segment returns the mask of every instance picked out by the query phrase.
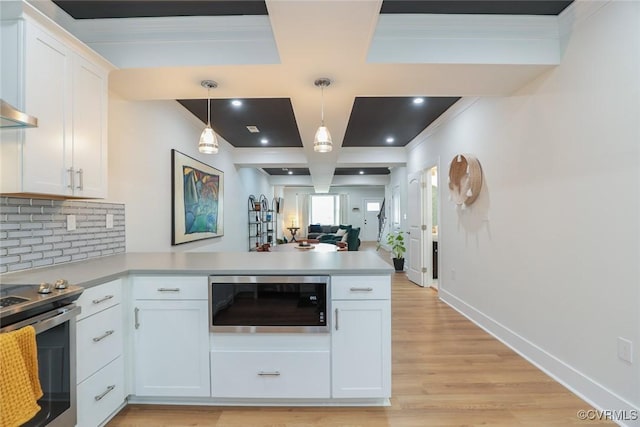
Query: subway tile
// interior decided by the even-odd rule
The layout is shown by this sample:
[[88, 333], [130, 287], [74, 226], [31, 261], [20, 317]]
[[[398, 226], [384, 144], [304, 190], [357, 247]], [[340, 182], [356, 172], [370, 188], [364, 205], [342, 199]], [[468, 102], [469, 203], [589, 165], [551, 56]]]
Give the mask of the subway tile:
[[8, 233], [8, 237], [9, 239], [18, 238], [24, 238], [31, 237], [32, 235], [32, 231], [9, 231]]
[[47, 244], [43, 244], [33, 245], [32, 247], [32, 251], [35, 252], [39, 252], [48, 251], [52, 249], [53, 249], [53, 244], [49, 243]]
[[16, 206], [10, 206], [0, 205], [0, 214], [17, 214], [18, 212], [18, 207]]
[[80, 253], [72, 255], [72, 261], [84, 259], [87, 259], [88, 257], [89, 256], [85, 253]]
[[66, 255], [73, 255], [81, 252], [79, 248], [66, 248], [68, 249], [63, 249], [63, 254]]
[[64, 222], [52, 222], [44, 223], [44, 228], [49, 229], [60, 229], [64, 228], [66, 233], [66, 218]]
[[31, 261], [43, 258], [43, 254], [39, 252], [38, 253], [34, 253], [24, 254], [20, 255], [20, 261], [23, 262]]
[[48, 229], [44, 229], [42, 230], [33, 230], [32, 232], [32, 236], [37, 237], [52, 236], [53, 234], [53, 230]]
[[47, 258], [39, 260], [35, 260], [32, 262], [34, 268], [41, 267], [45, 266], [52, 265], [54, 261], [52, 258]]
[[44, 228], [42, 223], [36, 223], [24, 222], [20, 224], [20, 228], [23, 229], [40, 229]]
[[0, 230], [19, 230], [20, 228], [20, 223], [12, 223], [2, 222], [4, 223], [0, 223]]
[[53, 200], [47, 199], [31, 199], [31, 205], [34, 206], [38, 206], [49, 207], [53, 206]]
[[19, 246], [20, 244], [20, 240], [18, 239], [7, 239], [0, 242], [0, 247], [5, 247], [9, 248], [10, 247]]
[[7, 251], [8, 251], [8, 255], [19, 255], [33, 252], [30, 246], [18, 246], [16, 247], [8, 248]]
[[54, 264], [64, 263], [67, 262], [71, 261], [71, 256], [67, 255], [65, 255], [63, 256], [54, 258]]
[[43, 253], [43, 257], [46, 258], [54, 258], [59, 256], [63, 254], [62, 250], [53, 250], [51, 251], [47, 251]]
[[43, 243], [43, 239], [40, 237], [31, 237], [29, 238], [25, 238], [21, 239], [21, 245], [34, 245], [41, 244]]
[[47, 236], [43, 237], [43, 243], [51, 243], [62, 242], [62, 236]]
[[31, 218], [30, 219], [30, 215], [26, 214], [8, 214], [6, 218], [7, 223], [8, 222], [29, 222]]
[[20, 259], [19, 255], [16, 255], [12, 256], [8, 256], [2, 259], [2, 263], [5, 265], [13, 264], [14, 263], [18, 263]]
[[47, 221], [48, 222], [53, 220], [51, 214], [32, 214], [30, 220], [36, 222], [43, 222]]
[[58, 243], [54, 243], [54, 249], [64, 249], [71, 248], [71, 242], [62, 242]]
[[43, 212], [43, 207], [41, 206], [20, 206], [19, 209], [19, 213], [22, 214], [42, 214]]
[[10, 255], [19, 255], [26, 254], [31, 252], [31, 246], [15, 246], [11, 248], [7, 248], [7, 253]]
[[14, 264], [8, 265], [8, 270], [9, 272], [23, 270], [27, 269], [32, 268], [32, 263], [30, 262], [26, 262], [24, 263]]

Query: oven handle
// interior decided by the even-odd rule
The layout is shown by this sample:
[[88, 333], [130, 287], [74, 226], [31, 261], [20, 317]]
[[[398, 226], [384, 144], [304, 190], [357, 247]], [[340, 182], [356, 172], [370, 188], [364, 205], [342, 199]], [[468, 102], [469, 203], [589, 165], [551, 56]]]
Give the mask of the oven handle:
[[77, 306], [74, 304], [70, 304], [25, 320], [2, 328], [1, 327], [0, 332], [8, 332], [28, 326], [33, 326], [37, 335], [40, 333], [57, 326], [77, 316], [81, 311], [81, 307]]

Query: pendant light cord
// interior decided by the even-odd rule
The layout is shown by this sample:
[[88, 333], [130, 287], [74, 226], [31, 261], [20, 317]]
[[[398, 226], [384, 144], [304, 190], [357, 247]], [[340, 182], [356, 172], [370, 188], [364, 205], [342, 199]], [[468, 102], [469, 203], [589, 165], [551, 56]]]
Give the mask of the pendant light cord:
[[210, 122], [210, 88], [207, 88], [208, 95], [207, 93], [208, 101], [208, 119], [207, 126], [211, 127]]
[[321, 111], [321, 125], [324, 126], [324, 86], [321, 86], [321, 106], [322, 104]]

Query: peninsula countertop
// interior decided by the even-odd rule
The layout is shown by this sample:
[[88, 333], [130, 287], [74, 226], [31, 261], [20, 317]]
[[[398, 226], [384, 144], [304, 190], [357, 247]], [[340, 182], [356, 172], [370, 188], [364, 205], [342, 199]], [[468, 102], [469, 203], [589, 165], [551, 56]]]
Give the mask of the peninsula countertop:
[[187, 252], [127, 253], [61, 264], [0, 275], [0, 284], [38, 284], [42, 282], [50, 282], [63, 278], [76, 285], [90, 287], [131, 274], [221, 275], [260, 274], [282, 274], [299, 275], [303, 274], [350, 275], [365, 275], [390, 274], [395, 270], [375, 253], [366, 251], [310, 253], [272, 252]]

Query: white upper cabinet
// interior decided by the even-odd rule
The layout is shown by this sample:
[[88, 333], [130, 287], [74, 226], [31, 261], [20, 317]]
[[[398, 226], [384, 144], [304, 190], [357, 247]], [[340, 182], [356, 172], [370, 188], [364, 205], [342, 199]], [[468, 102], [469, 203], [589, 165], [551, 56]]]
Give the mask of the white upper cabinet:
[[1, 193], [25, 193], [87, 198], [104, 198], [107, 194], [107, 137], [108, 73], [112, 67], [106, 61], [56, 25], [31, 10], [28, 5], [24, 5], [19, 15], [2, 14], [2, 98], [18, 108], [38, 118], [38, 127], [18, 130], [2, 129], [0, 150], [1, 168]]

